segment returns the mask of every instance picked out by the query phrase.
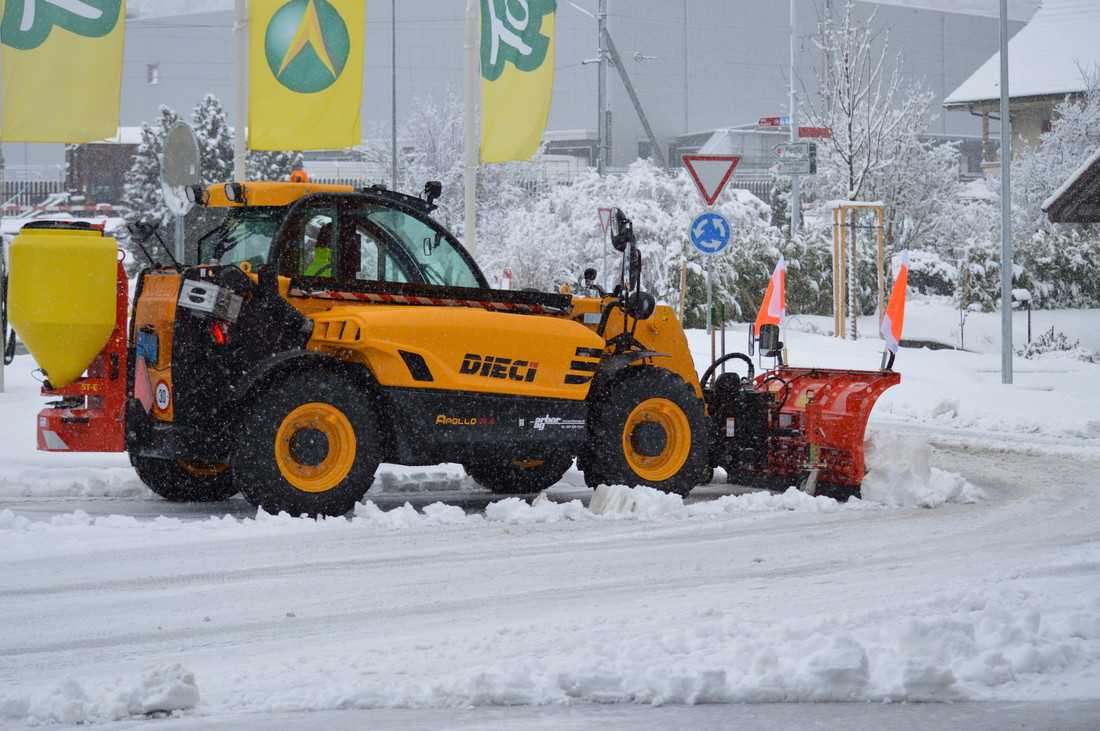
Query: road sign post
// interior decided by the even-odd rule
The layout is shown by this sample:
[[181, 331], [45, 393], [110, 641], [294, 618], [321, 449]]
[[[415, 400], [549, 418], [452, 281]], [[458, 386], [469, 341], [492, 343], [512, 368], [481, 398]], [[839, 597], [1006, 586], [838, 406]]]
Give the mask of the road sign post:
[[[739, 156], [684, 155], [682, 159], [708, 207], [712, 207], [739, 163]], [[718, 214], [709, 211], [697, 217], [691, 226], [690, 233], [694, 245], [705, 253], [717, 253], [729, 243], [730, 231], [728, 221]], [[709, 336], [713, 336], [712, 307], [712, 297], [713, 283], [711, 257], [707, 257], [707, 331]]]
[[[718, 213], [708, 212], [698, 216], [693, 222], [689, 231], [692, 242], [699, 250], [707, 254], [714, 254], [719, 252], [728, 245], [731, 233], [728, 221]], [[708, 335], [713, 334], [712, 309], [712, 293], [713, 289], [712, 256], [707, 256], [707, 327]]]

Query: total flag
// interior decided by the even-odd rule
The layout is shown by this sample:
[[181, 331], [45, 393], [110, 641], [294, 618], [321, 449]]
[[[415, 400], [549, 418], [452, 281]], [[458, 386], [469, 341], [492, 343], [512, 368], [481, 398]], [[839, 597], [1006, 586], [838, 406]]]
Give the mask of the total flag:
[[0, 139], [11, 142], [74, 143], [102, 140], [118, 134], [126, 0], [0, 0], [0, 60], [3, 66], [2, 85], [3, 112]]
[[909, 262], [908, 249], [902, 251], [900, 268], [893, 288], [892, 288], [880, 329], [881, 334], [885, 340], [887, 349], [891, 354], [895, 354], [899, 347], [903, 326]]
[[512, 160], [528, 160], [538, 151], [548, 118], [553, 86], [556, 0], [530, 0], [520, 3], [503, 0], [481, 0], [480, 40], [481, 90], [482, 109], [480, 158], [484, 162], [502, 162]]
[[250, 0], [249, 115], [248, 146], [254, 150], [339, 149], [358, 145], [362, 140], [360, 109], [362, 100], [365, 11], [365, 0]]
[[782, 325], [786, 320], [785, 299], [785, 258], [781, 255], [769, 281], [759, 312], [754, 325], [753, 333], [754, 337], [759, 335], [761, 325], [766, 324]]

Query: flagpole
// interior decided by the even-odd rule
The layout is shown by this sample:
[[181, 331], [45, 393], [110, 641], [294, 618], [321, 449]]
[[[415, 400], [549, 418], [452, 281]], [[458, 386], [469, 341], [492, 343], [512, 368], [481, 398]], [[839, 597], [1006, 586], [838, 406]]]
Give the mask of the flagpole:
[[235, 66], [234, 151], [233, 180], [242, 181], [247, 179], [246, 159], [247, 92], [248, 39], [248, 23], [247, 0], [236, 0], [234, 29], [235, 43]]
[[477, 143], [476, 126], [477, 86], [479, 78], [478, 48], [478, 0], [466, 0], [466, 30], [465, 47], [466, 55], [464, 145], [465, 174], [464, 179], [465, 225], [464, 230], [465, 246], [472, 257], [476, 255], [476, 192], [479, 152]]

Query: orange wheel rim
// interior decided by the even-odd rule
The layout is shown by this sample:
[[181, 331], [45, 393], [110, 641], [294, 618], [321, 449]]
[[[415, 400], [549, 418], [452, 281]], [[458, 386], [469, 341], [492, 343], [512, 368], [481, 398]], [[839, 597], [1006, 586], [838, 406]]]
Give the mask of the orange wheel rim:
[[627, 464], [642, 479], [651, 482], [661, 482], [675, 476], [687, 461], [691, 446], [691, 430], [689, 421], [683, 411], [675, 402], [661, 398], [653, 398], [638, 404], [631, 412], [624, 425], [622, 436], [622, 448]]
[[294, 487], [305, 492], [316, 493], [324, 492], [337, 486], [348, 476], [354, 464], [356, 455], [356, 440], [354, 427], [344, 413], [330, 404], [313, 402], [298, 407], [287, 415], [277, 429], [274, 451], [281, 475]]

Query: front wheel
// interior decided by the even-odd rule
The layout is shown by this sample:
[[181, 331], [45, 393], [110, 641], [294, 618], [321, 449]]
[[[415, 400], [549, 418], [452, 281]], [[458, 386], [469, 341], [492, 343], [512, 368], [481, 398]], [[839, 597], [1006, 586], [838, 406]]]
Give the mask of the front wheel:
[[260, 394], [242, 425], [241, 436], [232, 461], [234, 474], [242, 492], [253, 505], [272, 513], [284, 511], [292, 515], [344, 515], [362, 499], [371, 485], [381, 457], [381, 435], [377, 420], [365, 394], [344, 378], [325, 372], [292, 374]]
[[707, 466], [708, 434], [703, 404], [692, 387], [676, 374], [665, 369], [644, 366], [627, 369], [598, 395], [589, 415], [589, 440], [585, 451], [586, 483], [592, 486], [599, 484], [647, 485], [670, 493], [686, 495], [697, 485]]
[[542, 459], [526, 460], [514, 460], [506, 459], [473, 463], [466, 465], [467, 472], [477, 483], [497, 494], [516, 494], [528, 492], [539, 492], [557, 483], [572, 465], [572, 457], [567, 454], [553, 454]]
[[215, 502], [227, 499], [238, 492], [227, 463], [214, 463], [149, 457], [131, 454], [130, 461], [142, 482], [158, 495], [171, 502]]

